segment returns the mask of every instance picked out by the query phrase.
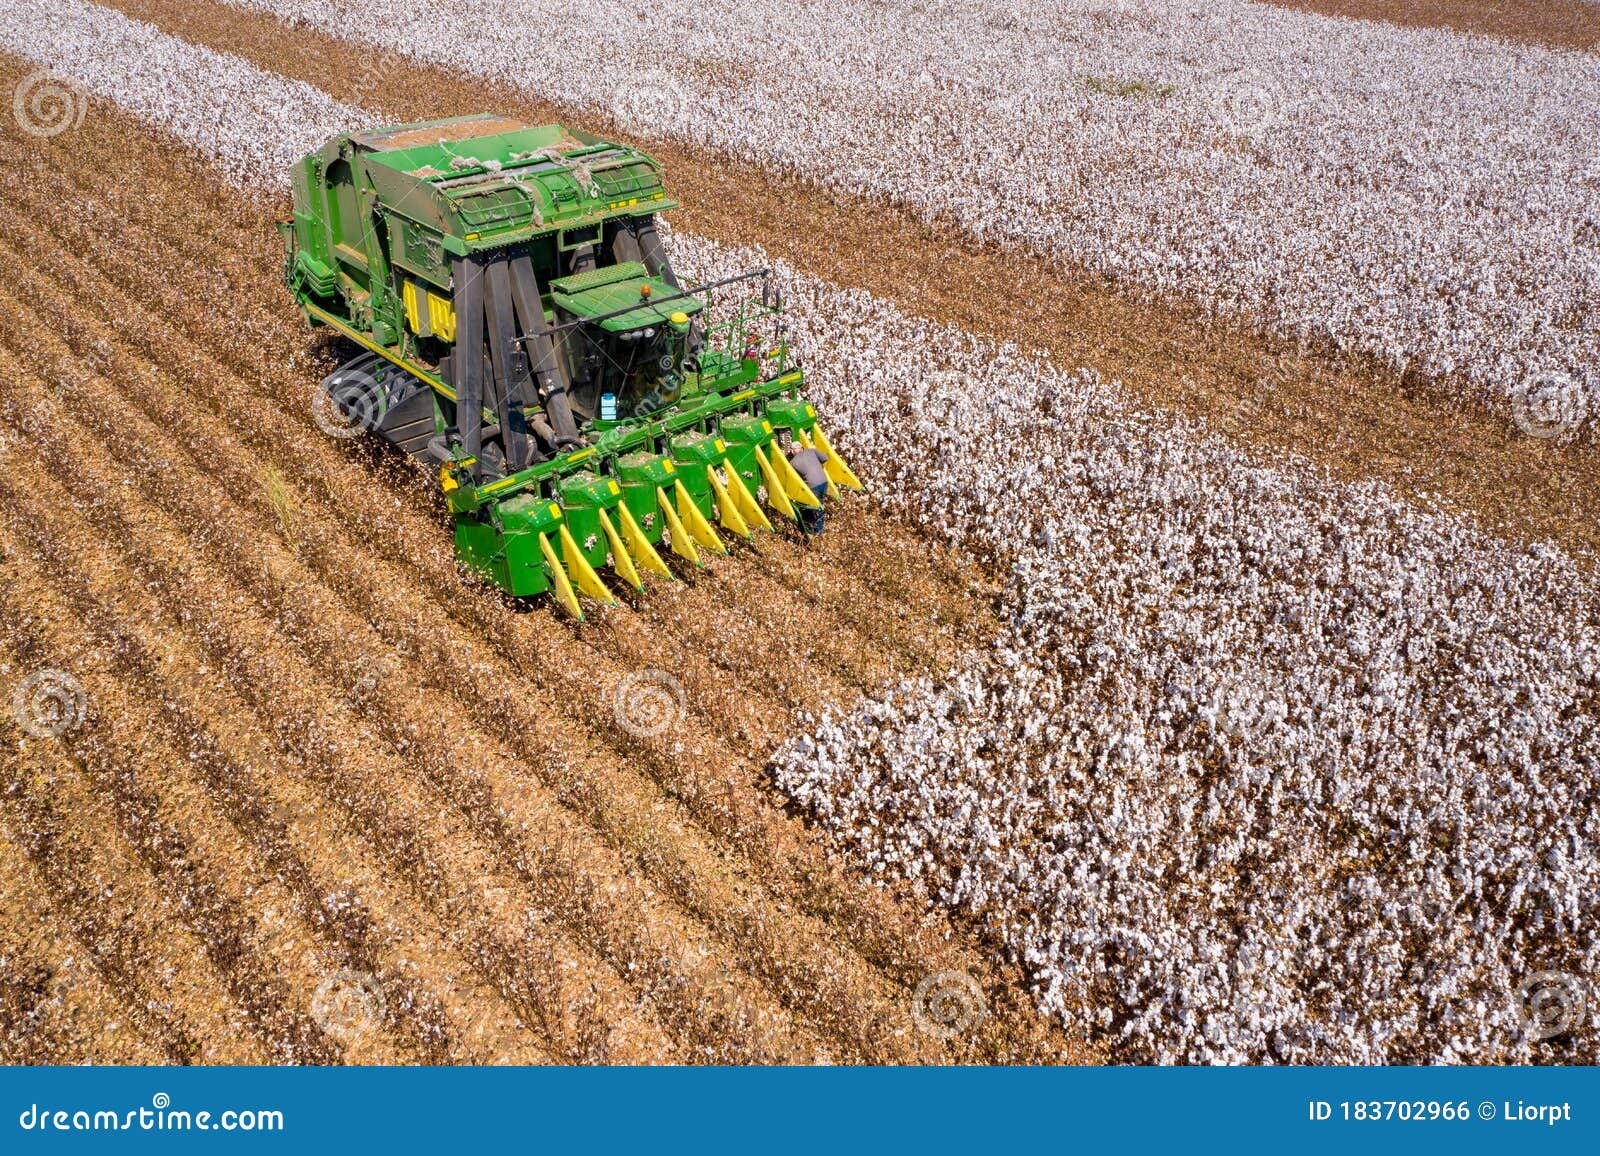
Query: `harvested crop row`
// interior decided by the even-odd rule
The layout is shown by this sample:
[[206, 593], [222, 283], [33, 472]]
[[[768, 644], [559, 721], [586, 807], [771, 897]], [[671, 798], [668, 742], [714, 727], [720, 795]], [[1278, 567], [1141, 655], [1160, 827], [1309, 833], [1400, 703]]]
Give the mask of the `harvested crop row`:
[[[614, 678], [633, 663], [610, 665], [644, 650], [653, 657], [671, 654], [675, 644], [671, 630], [643, 643], [599, 629], [582, 641], [544, 615], [508, 616], [503, 605], [464, 584], [443, 551], [415, 548], [437, 540], [438, 527], [427, 515], [409, 512], [424, 500], [412, 478], [323, 442], [306, 444], [307, 458], [285, 461], [280, 469], [301, 496], [302, 552], [312, 572], [296, 575], [285, 549], [257, 544], [283, 532], [252, 468], [273, 463], [264, 450], [287, 437], [298, 443], [314, 437], [304, 405], [315, 377], [279, 374], [276, 379], [256, 380], [270, 371], [274, 345], [291, 349], [293, 329], [280, 329], [271, 309], [262, 310], [256, 302], [271, 299], [274, 260], [261, 249], [239, 264], [234, 255], [255, 245], [250, 230], [268, 231], [264, 215], [223, 199], [197, 209], [192, 207], [194, 188], [208, 179], [203, 169], [192, 165], [157, 190], [153, 182], [138, 191], [155, 205], [186, 208], [199, 221], [214, 217], [207, 245], [219, 254], [219, 264], [260, 284], [260, 293], [243, 293], [241, 314], [259, 317], [266, 352], [242, 354], [229, 344], [235, 333], [200, 316], [177, 328], [152, 313], [113, 311], [86, 305], [94, 301], [140, 301], [181, 316], [186, 301], [170, 287], [183, 283], [183, 247], [162, 248], [136, 226], [116, 245], [89, 246], [71, 233], [51, 237], [33, 232], [35, 225], [21, 225], [6, 245], [20, 258], [40, 247], [85, 253], [88, 261], [65, 258], [57, 267], [32, 273], [23, 284], [32, 308], [65, 309], [55, 327], [69, 342], [68, 346], [40, 331], [20, 331], [14, 357], [35, 363], [26, 387], [12, 394], [9, 406], [13, 428], [26, 421], [58, 438], [75, 429], [110, 438], [109, 409], [113, 398], [137, 399], [134, 439], [99, 441], [95, 460], [108, 457], [118, 465], [104, 479], [114, 489], [121, 477], [140, 485], [158, 505], [111, 503], [127, 511], [104, 525], [106, 533], [146, 534], [145, 526], [177, 517], [170, 530], [184, 537], [203, 559], [205, 582], [227, 590], [230, 583], [240, 586], [268, 612], [290, 606], [283, 600], [328, 580], [334, 558], [349, 554], [362, 559], [361, 539], [367, 536], [387, 545], [361, 562], [411, 586], [415, 592], [409, 611], [418, 621], [449, 624], [443, 629], [404, 622], [398, 634], [383, 621], [383, 636], [368, 635], [364, 646], [392, 652], [398, 640], [468, 671], [485, 686], [502, 677], [499, 694], [514, 690], [509, 701], [567, 697], [578, 680], [569, 676], [556, 677], [547, 687], [512, 671], [516, 656], [544, 652], [579, 660], [598, 643]], [[736, 821], [714, 837], [763, 850], [758, 864], [773, 877], [751, 879], [739, 885], [750, 895], [750, 907], [738, 919], [765, 921], [775, 929], [797, 926], [788, 904], [803, 904], [807, 913], [799, 926], [815, 927], [800, 938], [824, 965], [830, 954], [850, 974], [860, 974], [861, 963], [850, 961], [847, 944], [854, 942], [871, 955], [873, 968], [890, 970], [892, 985], [910, 984], [954, 958], [948, 946], [938, 946], [938, 927], [920, 927], [880, 897], [844, 883], [838, 871], [797, 837], [794, 824], [777, 816], [753, 789], [757, 768], [741, 773], [737, 764], [750, 758], [746, 743], [717, 756], [726, 743], [696, 720], [683, 738], [712, 773], [673, 771], [681, 806], [690, 809], [681, 819], [693, 830], [697, 815], [724, 815]], [[711, 573], [677, 595], [699, 621], [684, 624], [684, 637], [709, 636], [716, 626], [700, 609], [732, 596], [731, 614], [774, 622], [785, 598], [811, 585], [811, 576], [795, 566], [799, 557], [792, 547], [775, 542], [770, 552], [791, 572], [792, 587], [766, 580], [742, 582], [746, 568], [754, 580], [763, 562], [738, 560], [732, 580]], [[71, 151], [43, 153], [56, 181], [75, 185], [81, 213], [50, 216], [24, 197], [11, 219], [49, 220], [53, 228], [76, 230], [82, 221], [108, 217], [118, 182], [77, 135]], [[754, 658], [753, 674], [785, 696], [801, 695], [814, 702], [811, 680], [779, 676], [787, 656], [770, 663], [765, 652], [749, 656], [721, 655], [730, 672], [693, 668], [689, 675], [712, 702], [726, 696], [723, 688], [747, 685], [752, 669], [736, 669], [736, 658]], [[870, 650], [849, 637], [870, 638], [880, 612], [894, 620], [894, 612], [870, 608], [846, 618], [837, 608], [847, 608], [853, 596], [831, 584], [811, 608], [818, 621], [828, 623], [826, 651]], [[875, 1047], [915, 1050], [904, 1053], [932, 1058], [925, 1039], [911, 1028], [904, 1009], [905, 989], [876, 982], [869, 1006], [848, 999], [840, 1009], [866, 1026], [881, 1021], [885, 1011], [861, 1012], [887, 1001], [899, 1004], [889, 1015], [906, 1026], [893, 1029], [909, 1037], [893, 1044], [893, 1031]], [[246, 657], [229, 638], [238, 628], [235, 610], [225, 618], [207, 618], [207, 627], [184, 645], [211, 649], [210, 664]], [[599, 745], [558, 717], [542, 720], [560, 740], [562, 730], [573, 732], [570, 751], [586, 763], [617, 779], [618, 757]], [[157, 538], [135, 537], [139, 550], [113, 550], [128, 557], [170, 559], [141, 580], [170, 583], [182, 578], [186, 564]], [[232, 689], [258, 721], [257, 742], [269, 750], [285, 736], [261, 699], [249, 703], [244, 685]], [[914, 668], [926, 661], [928, 639], [908, 633], [893, 649], [888, 670]], [[279, 624], [290, 632], [286, 642], [297, 649], [326, 645], [334, 636], [319, 618], [309, 625]], [[868, 573], [926, 553], [902, 534], [893, 545], [868, 558]], [[415, 659], [404, 659], [395, 672], [384, 671], [379, 680], [398, 678], [384, 689], [398, 691], [429, 682]], [[184, 513], [198, 487], [186, 475], [199, 468], [214, 475], [209, 488], [228, 496], [220, 506], [210, 502]], [[609, 718], [611, 703], [605, 678], [599, 686], [584, 685], [578, 707]], [[1037, 1035], [1013, 1007], [1004, 1007], [996, 1028], [1022, 1042]], [[354, 598], [362, 618], [381, 614], [381, 601], [359, 582], [355, 592], [341, 592], [337, 601]], [[845, 686], [880, 676], [876, 662], [852, 662]], [[238, 536], [231, 513], [220, 525], [207, 527], [216, 512], [247, 512], [252, 534]], [[292, 570], [253, 578], [256, 554], [276, 558]], [[126, 155], [130, 147], [129, 127], [106, 127], [107, 145]], [[775, 963], [782, 968], [795, 958], [787, 930], [782, 940], [770, 940]], [[658, 851], [637, 858], [647, 880], [665, 870]], [[195, 386], [190, 390], [175, 389], [158, 367], [166, 361]], [[946, 589], [922, 581], [904, 588], [913, 606], [927, 589], [946, 599]], [[643, 761], [651, 770], [672, 765], [675, 752], [664, 746]], [[704, 849], [694, 852], [702, 858], [678, 886], [690, 885], [714, 860]], [[249, 372], [239, 379], [215, 370], [217, 363]], [[249, 645], [271, 652], [281, 646], [262, 637]], [[530, 814], [519, 795], [508, 800], [516, 813]], [[626, 789], [658, 791], [649, 777]], [[572, 776], [575, 787], [591, 777], [587, 768]], [[357, 682], [349, 660], [340, 660], [352, 684]], [[472, 591], [465, 611], [458, 606], [461, 591]], [[204, 609], [198, 585], [185, 587]], [[163, 151], [159, 141], [143, 145], [153, 155]], [[352, 501], [332, 499], [348, 486]], [[707, 1009], [706, 1025], [716, 1025], [715, 1009]], [[420, 564], [425, 580], [406, 576]], [[815, 999], [811, 992], [792, 992], [796, 998]], [[607, 1015], [620, 1002], [608, 996]], [[94, 319], [88, 326], [72, 323], [79, 318]], [[391, 747], [402, 732], [389, 731]], [[291, 761], [285, 769], [304, 777]], [[842, 1049], [847, 1055], [866, 1041]], [[779, 701], [772, 713], [788, 711]], [[183, 474], [164, 478], [180, 466]], [[290, 578], [280, 591], [273, 584]], [[690, 943], [703, 932], [685, 935]], [[767, 718], [763, 731], [776, 725]], [[330, 689], [339, 698], [337, 681]], [[72, 471], [64, 458], [58, 465]]]
[[[1179, 293], [1224, 314], [1249, 316], [1273, 330], [1365, 352], [1396, 368], [1462, 380], [1468, 392], [1535, 426], [1574, 436], [1600, 416], [1592, 301], [1600, 282], [1600, 219], [1590, 144], [1600, 123], [1595, 57], [1494, 41], [1339, 20], [1234, 1], [1197, 6], [1184, 0], [976, 6], [944, 0], [807, 5], [806, 19], [753, 19], [749, 5], [726, 0], [697, 6], [691, 22], [676, 5], [524, 0], [454, 0], [420, 15], [398, 0], [378, 0], [356, 21], [331, 0], [235, 0], [379, 50], [486, 77], [512, 76], [571, 107], [608, 109], [633, 130], [677, 136], [829, 187], [905, 206], [924, 219], [1090, 269], [1153, 295]], [[762, 62], [805, 61], [774, 84]]]

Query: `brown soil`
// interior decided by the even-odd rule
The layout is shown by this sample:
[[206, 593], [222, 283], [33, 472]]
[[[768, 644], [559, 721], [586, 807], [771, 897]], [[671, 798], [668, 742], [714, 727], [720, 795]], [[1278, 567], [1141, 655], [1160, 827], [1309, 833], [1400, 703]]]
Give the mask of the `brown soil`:
[[[911, 312], [1051, 353], [1064, 366], [1088, 365], [1126, 382], [1137, 399], [1200, 418], [1248, 445], [1294, 453], [1344, 479], [1380, 478], [1407, 495], [1426, 494], [1515, 541], [1550, 539], [1582, 557], [1600, 551], [1600, 459], [1591, 445], [1559, 446], [1521, 434], [1510, 422], [1448, 392], [1450, 384], [1405, 377], [1364, 360], [1312, 354], [1179, 301], [1144, 301], [1105, 281], [1025, 255], [997, 250], [875, 202], [839, 196], [798, 179], [666, 140], [640, 140], [663, 161], [683, 225], [726, 243], [764, 246], [769, 253], [838, 284], [861, 287]], [[402, 121], [490, 110], [531, 120], [575, 123], [627, 139], [630, 135], [595, 115], [531, 100], [518, 91], [386, 56], [384, 70], [368, 68], [369, 55], [340, 41], [208, 0], [107, 0], [110, 5], [186, 39], [231, 53]]]
[[1580, 0], [1265, 0], [1275, 6], [1326, 15], [1378, 21], [1412, 27], [1449, 29], [1460, 32], [1487, 35], [1531, 44], [1600, 53], [1600, 6]]
[[[0, 478], [0, 765], [0, 1062], [575, 1062], [1006, 1062], [1093, 1061], [1099, 1052], [1041, 1022], [1018, 980], [963, 928], [855, 877], [769, 791], [764, 760], [804, 710], [856, 699], [896, 677], [936, 669], [993, 630], [992, 588], [865, 502], [852, 500], [820, 543], [774, 535], [577, 627], [546, 606], [523, 612], [457, 569], [435, 483], [373, 446], [331, 441], [316, 430], [308, 401], [330, 363], [288, 305], [269, 207], [220, 185], [207, 163], [101, 102], [81, 127], [58, 138], [7, 137], [8, 180], [0, 188], [0, 256], [15, 272], [0, 290], [0, 424], [11, 438]], [[988, 992], [990, 1014], [975, 1038], [946, 1043], [916, 1026], [910, 996], [925, 976], [965, 970]], [[85, 688], [86, 720], [57, 738], [33, 738], [12, 723], [9, 694], [30, 671], [68, 670]], [[661, 669], [683, 685], [686, 712], [665, 735], [640, 740], [616, 724], [612, 695], [624, 675]], [[376, 1010], [354, 1030], [323, 1015], [315, 993], [341, 972], [370, 977]], [[0, 57], [0, 89], [26, 70]]]

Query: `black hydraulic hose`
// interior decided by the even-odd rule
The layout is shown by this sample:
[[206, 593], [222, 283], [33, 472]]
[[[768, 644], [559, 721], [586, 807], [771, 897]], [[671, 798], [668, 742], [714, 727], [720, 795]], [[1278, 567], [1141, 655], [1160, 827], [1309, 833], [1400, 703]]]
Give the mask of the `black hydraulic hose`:
[[634, 220], [634, 228], [642, 258], [648, 272], [653, 276], [657, 276], [676, 289], [681, 287], [663, 245], [652, 214]]

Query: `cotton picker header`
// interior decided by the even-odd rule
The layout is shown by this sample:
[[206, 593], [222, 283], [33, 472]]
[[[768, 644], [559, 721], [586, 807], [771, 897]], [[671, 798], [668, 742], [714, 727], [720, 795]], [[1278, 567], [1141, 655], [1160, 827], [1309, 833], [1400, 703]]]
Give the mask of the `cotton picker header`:
[[572, 615], [582, 618], [580, 595], [612, 605], [608, 576], [641, 590], [647, 573], [673, 578], [664, 551], [698, 566], [704, 553], [726, 553], [724, 536], [747, 537], [817, 500], [784, 456], [786, 439], [826, 453], [830, 495], [862, 485], [830, 445], [802, 391], [803, 372], [787, 346], [781, 300], [764, 269], [708, 285], [685, 286], [673, 272], [654, 219], [670, 207], [655, 160], [637, 150], [575, 130], [479, 115], [337, 137], [293, 168], [294, 219], [279, 224], [287, 249], [285, 277], [309, 323], [335, 330], [365, 350], [324, 381], [320, 423], [338, 435], [367, 430], [437, 468], [453, 516], [458, 557], [515, 596], [552, 593]]

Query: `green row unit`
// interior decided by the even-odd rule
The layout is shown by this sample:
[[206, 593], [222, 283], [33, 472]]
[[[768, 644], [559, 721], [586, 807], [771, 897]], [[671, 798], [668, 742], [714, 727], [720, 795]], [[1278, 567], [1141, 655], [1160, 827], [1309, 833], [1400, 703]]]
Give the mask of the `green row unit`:
[[336, 331], [364, 349], [325, 381], [330, 421], [376, 433], [417, 458], [436, 464], [456, 519], [456, 549], [465, 563], [517, 596], [551, 592], [581, 618], [580, 595], [611, 599], [601, 568], [639, 588], [648, 572], [671, 578], [657, 545], [691, 561], [723, 548], [722, 538], [772, 527], [765, 510], [791, 518], [816, 499], [790, 466], [783, 446], [814, 446], [826, 454], [831, 493], [861, 486], [818, 427], [787, 342], [781, 304], [764, 270], [709, 285], [684, 286], [671, 267], [655, 215], [671, 207], [656, 162], [641, 151], [576, 130], [479, 115], [338, 136], [293, 168], [293, 219], [279, 223], [286, 247], [285, 279], [309, 322]]

